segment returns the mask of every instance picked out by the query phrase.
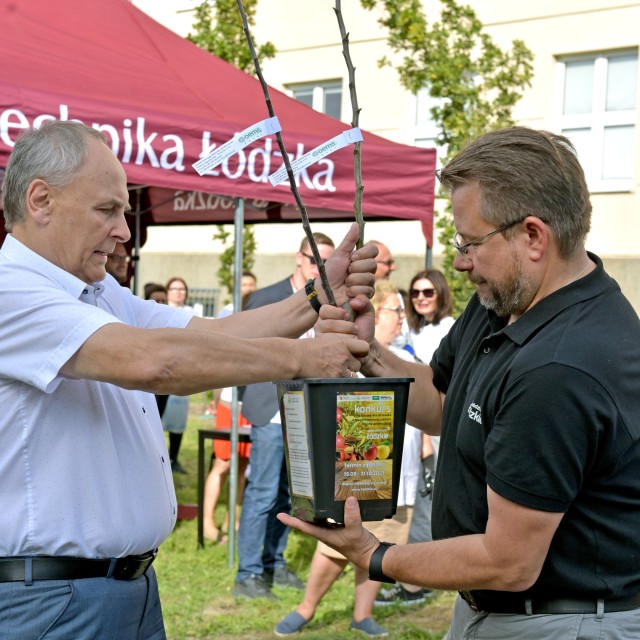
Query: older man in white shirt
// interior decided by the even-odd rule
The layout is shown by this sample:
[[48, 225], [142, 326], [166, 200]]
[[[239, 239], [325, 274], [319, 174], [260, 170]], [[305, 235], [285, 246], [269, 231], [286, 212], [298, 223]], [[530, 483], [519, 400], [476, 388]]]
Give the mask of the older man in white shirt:
[[[152, 563], [157, 548], [176, 524], [176, 500], [167, 450], [153, 393], [189, 394], [208, 389], [292, 377], [350, 375], [369, 348], [360, 340], [335, 336], [304, 342], [292, 340], [314, 325], [318, 313], [303, 290], [280, 303], [222, 320], [208, 320], [136, 297], [105, 273], [107, 256], [130, 236], [124, 215], [128, 207], [127, 175], [99, 132], [78, 122], [53, 122], [23, 133], [15, 144], [3, 186], [5, 221], [10, 233], [0, 251], [0, 506], [0, 637], [6, 640], [46, 637], [51, 638], [145, 640], [166, 638]], [[326, 266], [338, 302], [356, 296], [351, 305], [362, 308], [372, 291], [375, 249], [368, 246], [352, 254], [358, 231], [354, 226]]]

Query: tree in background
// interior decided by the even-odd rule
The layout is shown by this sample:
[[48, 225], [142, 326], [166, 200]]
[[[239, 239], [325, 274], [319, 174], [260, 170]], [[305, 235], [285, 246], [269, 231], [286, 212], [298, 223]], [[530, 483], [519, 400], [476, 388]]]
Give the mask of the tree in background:
[[[203, 2], [195, 8], [194, 33], [190, 33], [186, 38], [201, 48], [246, 72], [253, 72], [254, 64], [248, 44], [243, 31], [242, 18], [235, 0], [213, 0]], [[213, 240], [220, 240], [225, 248], [220, 257], [220, 267], [217, 273], [219, 282], [231, 293], [233, 289], [234, 256], [233, 235], [220, 224]], [[253, 225], [248, 225], [243, 228], [243, 261], [242, 270], [252, 270], [254, 263], [257, 244]], [[275, 46], [269, 41], [261, 45], [255, 45], [259, 61], [274, 58], [276, 51]], [[249, 26], [254, 26], [257, 0], [242, 0]]]
[[[398, 57], [393, 62], [386, 57], [379, 61], [380, 66], [392, 66], [397, 70], [402, 85], [414, 94], [425, 88], [437, 102], [430, 112], [439, 132], [435, 143], [443, 149], [445, 163], [457, 153], [467, 142], [488, 131], [513, 125], [512, 110], [531, 81], [533, 55], [521, 40], [514, 40], [510, 51], [501, 50], [486, 33], [472, 8], [459, 4], [454, 0], [440, 0], [440, 20], [429, 25], [422, 5], [436, 6], [435, 0], [360, 0], [364, 9], [381, 9], [380, 24], [388, 30], [388, 46]], [[438, 237], [444, 248], [443, 271], [451, 287], [454, 298], [454, 315], [461, 313], [475, 289], [463, 273], [456, 272], [452, 265], [456, 252], [451, 243], [455, 230], [449, 199], [442, 213], [437, 215], [436, 227], [439, 231]]]
[[[212, 0], [203, 2], [195, 8], [195, 14], [196, 18], [193, 26], [195, 33], [187, 35], [187, 39], [205, 50], [237, 67], [243, 71], [252, 73], [254, 69], [253, 59], [243, 29], [242, 20], [236, 0]], [[260, 62], [274, 57], [276, 53], [275, 47], [270, 41], [260, 45], [255, 45], [257, 55]], [[248, 25], [252, 28], [255, 24], [255, 14], [258, 0], [243, 0], [243, 4], [247, 18]]]
[[[221, 284], [227, 288], [229, 294], [232, 294], [234, 282], [234, 263], [235, 251], [233, 241], [233, 234], [226, 229], [224, 225], [218, 225], [217, 230], [213, 237], [214, 240], [218, 240], [222, 242], [224, 249], [220, 256], [220, 267], [217, 273], [218, 279]], [[252, 271], [255, 261], [255, 254], [257, 246], [253, 226], [246, 227], [243, 236], [243, 270]], [[229, 299], [225, 299], [225, 304], [229, 302]]]

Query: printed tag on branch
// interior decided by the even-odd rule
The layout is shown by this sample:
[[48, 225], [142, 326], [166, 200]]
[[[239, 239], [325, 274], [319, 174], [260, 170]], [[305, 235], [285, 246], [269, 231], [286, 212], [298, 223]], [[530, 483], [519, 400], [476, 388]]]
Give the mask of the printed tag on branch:
[[235, 136], [230, 140], [216, 148], [209, 154], [192, 165], [197, 172], [201, 176], [218, 165], [231, 156], [243, 149], [254, 141], [259, 139], [267, 135], [281, 131], [281, 127], [277, 117], [274, 117], [261, 121], [247, 128]]
[[[349, 145], [363, 140], [362, 134], [360, 128], [354, 128], [344, 132], [315, 148], [291, 163], [291, 167], [294, 173], [299, 171], [322, 159], [337, 150]], [[269, 176], [269, 180], [273, 186], [276, 186], [288, 178], [286, 166], [283, 165], [280, 169]]]

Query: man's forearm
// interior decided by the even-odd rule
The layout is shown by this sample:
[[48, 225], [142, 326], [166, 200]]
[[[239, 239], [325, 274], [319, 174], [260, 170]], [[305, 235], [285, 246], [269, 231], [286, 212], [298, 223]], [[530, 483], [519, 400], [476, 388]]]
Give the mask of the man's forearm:
[[299, 375], [303, 360], [298, 341], [276, 338], [248, 340], [219, 333], [189, 329], [137, 329], [119, 323], [105, 326], [91, 336], [61, 370], [64, 375], [107, 382], [129, 389], [138, 389], [161, 394], [186, 395], [213, 388], [246, 384], [281, 378], [290, 378]]
[[513, 586], [504, 580], [504, 568], [494, 564], [488, 555], [482, 539], [484, 535], [478, 534], [443, 540], [391, 547], [386, 553], [383, 559], [383, 573], [403, 583], [418, 585], [432, 589], [453, 590], [482, 589], [508, 590]]
[[318, 317], [317, 312], [312, 308], [303, 291], [298, 291], [282, 301], [258, 308], [245, 311], [215, 320], [194, 317], [189, 323], [188, 328], [225, 334], [229, 336], [244, 338], [253, 338], [276, 337], [297, 338], [313, 327]]

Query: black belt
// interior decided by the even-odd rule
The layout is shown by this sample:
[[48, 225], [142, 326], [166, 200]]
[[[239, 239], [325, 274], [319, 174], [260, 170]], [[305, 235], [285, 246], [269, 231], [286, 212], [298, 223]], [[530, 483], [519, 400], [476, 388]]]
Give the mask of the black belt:
[[517, 594], [510, 595], [490, 595], [485, 592], [471, 591], [459, 591], [460, 595], [473, 610], [479, 612], [529, 615], [544, 614], [594, 614], [598, 612], [598, 600], [602, 600], [604, 612], [626, 611], [640, 608], [640, 594], [625, 598], [608, 598], [600, 599], [595, 596], [587, 598], [561, 598], [547, 599], [537, 598], [527, 599]]
[[153, 562], [157, 554], [157, 549], [140, 555], [135, 555], [114, 559], [90, 559], [71, 557], [41, 556], [0, 558], [0, 582], [6, 582], [46, 580], [70, 580], [103, 577], [108, 577], [120, 580], [133, 580], [145, 574]]

